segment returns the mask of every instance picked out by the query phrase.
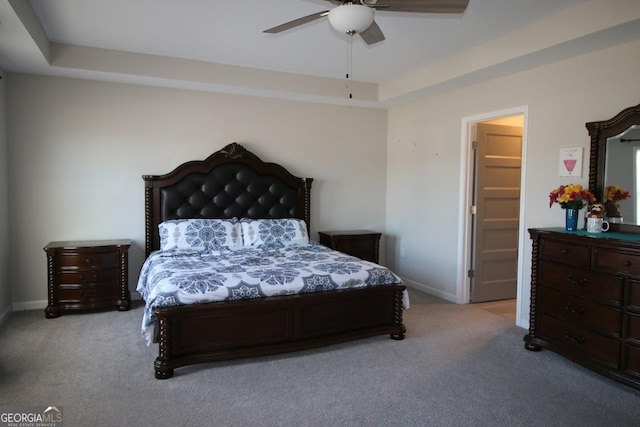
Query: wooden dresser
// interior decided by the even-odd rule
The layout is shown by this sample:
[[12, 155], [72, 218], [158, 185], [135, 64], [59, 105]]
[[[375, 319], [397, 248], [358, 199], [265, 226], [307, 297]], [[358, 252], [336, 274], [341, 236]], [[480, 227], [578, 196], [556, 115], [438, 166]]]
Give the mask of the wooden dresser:
[[567, 232], [561, 228], [529, 229], [533, 244], [530, 317], [529, 334], [525, 336], [525, 348], [536, 352], [544, 347], [554, 351], [601, 374], [640, 389], [640, 235], [616, 232], [610, 232], [593, 235], [583, 231]]
[[379, 245], [381, 233], [365, 230], [348, 230], [346, 231], [327, 231], [319, 232], [319, 242], [324, 245], [338, 251], [369, 261], [379, 263]]
[[48, 271], [48, 305], [44, 312], [47, 318], [59, 317], [62, 312], [108, 308], [114, 307], [121, 311], [127, 311], [130, 307], [130, 292], [128, 288], [128, 251], [131, 244], [129, 240], [100, 240], [98, 241], [72, 241], [52, 242], [46, 245], [44, 249], [47, 255]]

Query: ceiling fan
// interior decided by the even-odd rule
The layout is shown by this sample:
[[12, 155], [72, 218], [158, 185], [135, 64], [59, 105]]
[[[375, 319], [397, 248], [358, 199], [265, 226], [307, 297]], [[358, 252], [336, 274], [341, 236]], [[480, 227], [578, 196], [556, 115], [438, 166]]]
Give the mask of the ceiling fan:
[[264, 31], [266, 33], [278, 33], [327, 16], [331, 25], [336, 31], [350, 35], [359, 34], [368, 45], [385, 40], [385, 36], [374, 20], [375, 8], [391, 12], [426, 13], [464, 13], [470, 0], [361, 0], [357, 1], [325, 0], [337, 5], [334, 9], [319, 12], [290, 21]]

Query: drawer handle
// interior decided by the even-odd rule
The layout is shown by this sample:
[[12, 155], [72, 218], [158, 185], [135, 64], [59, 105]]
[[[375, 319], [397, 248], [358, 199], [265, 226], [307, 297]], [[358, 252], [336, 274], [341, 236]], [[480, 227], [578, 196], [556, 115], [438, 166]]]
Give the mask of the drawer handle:
[[93, 277], [89, 278], [84, 277], [81, 273], [80, 276], [80, 280], [81, 282], [86, 284], [91, 283], [93, 283], [97, 281], [97, 274], [95, 273], [93, 273]]
[[84, 297], [96, 297], [98, 293], [97, 289], [94, 289], [90, 290], [86, 290], [81, 292], [81, 296]]
[[575, 336], [570, 333], [570, 331], [566, 331], [565, 334], [565, 338], [577, 344], [581, 344], [584, 343], [585, 339], [584, 337], [579, 336]]
[[568, 274], [567, 279], [568, 282], [575, 285], [584, 285], [587, 283], [587, 279], [585, 278], [581, 280], [574, 279], [572, 275], [573, 274]]
[[631, 262], [628, 260], [624, 260], [622, 264], [623, 264], [623, 266], [627, 267], [631, 266]]
[[567, 303], [566, 306], [566, 310], [572, 313], [579, 314], [583, 314], [587, 311], [586, 310], [585, 308], [578, 307], [580, 308], [574, 308], [571, 303]]
[[561, 253], [565, 255], [569, 253], [569, 250], [565, 248], [564, 247], [561, 251]]

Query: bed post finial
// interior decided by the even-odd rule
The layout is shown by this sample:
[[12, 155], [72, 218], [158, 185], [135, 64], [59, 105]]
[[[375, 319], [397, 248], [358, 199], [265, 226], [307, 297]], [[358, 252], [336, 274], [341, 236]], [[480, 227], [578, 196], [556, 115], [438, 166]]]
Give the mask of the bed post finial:
[[236, 159], [244, 156], [247, 151], [244, 147], [236, 142], [234, 142], [229, 144], [219, 151], [227, 157], [232, 159]]

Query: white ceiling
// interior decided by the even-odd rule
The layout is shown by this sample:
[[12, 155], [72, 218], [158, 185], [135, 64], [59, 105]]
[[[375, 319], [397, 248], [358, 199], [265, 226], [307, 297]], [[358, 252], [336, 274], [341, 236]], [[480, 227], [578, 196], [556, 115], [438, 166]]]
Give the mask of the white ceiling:
[[[348, 36], [336, 33], [325, 18], [279, 34], [266, 34], [262, 31], [293, 19], [335, 7], [327, 0], [34, 0], [30, 0], [49, 39], [54, 42], [168, 56], [318, 76], [339, 78], [345, 75]], [[378, 83], [502, 35], [585, 0], [471, 0], [467, 10], [463, 15], [376, 12], [376, 21], [385, 34], [387, 40], [368, 47], [357, 35], [353, 40], [353, 79]]]
[[[184, 59], [343, 80], [347, 67], [347, 35], [337, 34], [324, 18], [279, 34], [264, 34], [263, 30], [288, 21], [334, 7], [328, 0], [32, 0], [0, 0], [0, 67], [7, 71], [82, 76], [82, 66], [53, 68], [51, 58], [46, 58], [47, 44], [81, 46]], [[376, 11], [376, 21], [386, 36], [386, 41], [368, 46], [356, 35], [353, 41], [352, 80], [376, 84], [400, 78], [412, 70], [427, 66], [588, 2], [588, 0], [470, 0], [468, 10], [460, 15], [400, 13]], [[44, 42], [38, 43], [38, 27], [42, 33]], [[38, 26], [28, 22], [30, 15]], [[627, 3], [640, 1], [616, 0]]]

